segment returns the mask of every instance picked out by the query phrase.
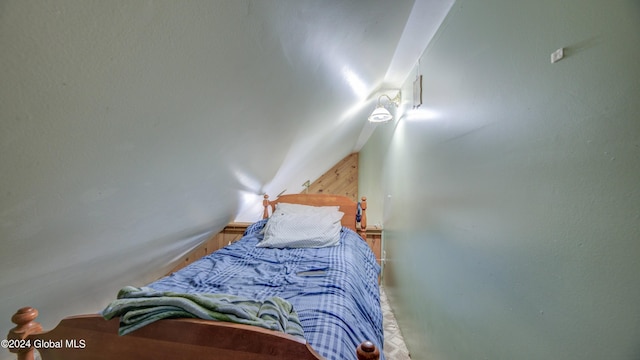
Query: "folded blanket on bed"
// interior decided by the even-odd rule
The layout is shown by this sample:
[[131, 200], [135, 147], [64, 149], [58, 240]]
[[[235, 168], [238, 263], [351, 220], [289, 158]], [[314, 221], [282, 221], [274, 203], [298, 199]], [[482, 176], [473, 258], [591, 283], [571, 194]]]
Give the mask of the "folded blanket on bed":
[[231, 322], [252, 325], [283, 332], [304, 339], [304, 334], [297, 314], [289, 302], [279, 297], [272, 297], [262, 301], [257, 301], [227, 294], [162, 292], [146, 287], [139, 288], [128, 286], [120, 290], [118, 298], [106, 307], [101, 313], [104, 318], [108, 320], [120, 315], [120, 323], [119, 334], [124, 335], [160, 319], [188, 317]]

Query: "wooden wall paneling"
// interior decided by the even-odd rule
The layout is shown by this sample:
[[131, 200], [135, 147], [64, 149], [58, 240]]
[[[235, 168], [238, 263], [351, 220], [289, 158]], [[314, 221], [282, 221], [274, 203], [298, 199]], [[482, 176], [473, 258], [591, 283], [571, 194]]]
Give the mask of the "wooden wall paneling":
[[214, 235], [206, 241], [185, 255], [182, 259], [167, 275], [179, 270], [188, 265], [196, 260], [240, 239], [247, 227], [251, 223], [230, 223], [220, 232]]
[[218, 233], [207, 240], [206, 244], [205, 242], [206, 251], [205, 251], [207, 255], [215, 251], [219, 248], [218, 246], [219, 240], [218, 240], [222, 233]]
[[234, 223], [227, 224], [223, 232], [223, 244], [219, 247], [221, 248], [230, 244], [242, 238], [244, 232], [251, 223]]
[[352, 153], [340, 161], [329, 170], [322, 175], [311, 184], [308, 189], [308, 194], [319, 193], [342, 195], [346, 196], [357, 202], [358, 200], [358, 153]]
[[373, 228], [367, 228], [366, 233], [367, 235], [365, 240], [375, 255], [379, 265], [381, 265], [381, 255], [382, 229], [375, 227]]

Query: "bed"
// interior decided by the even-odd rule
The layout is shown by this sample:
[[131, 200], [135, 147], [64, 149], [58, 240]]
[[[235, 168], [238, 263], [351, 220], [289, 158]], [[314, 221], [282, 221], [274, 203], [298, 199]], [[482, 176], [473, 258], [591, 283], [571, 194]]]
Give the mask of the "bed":
[[[343, 196], [319, 194], [282, 195], [272, 202], [264, 195], [264, 219], [249, 226], [242, 239], [201, 259], [174, 273], [148, 285], [153, 291], [175, 291], [183, 293], [221, 293], [261, 300], [273, 297], [281, 298], [292, 304], [304, 331], [304, 339], [280, 332], [244, 324], [188, 318], [166, 319], [154, 322], [123, 336], [118, 335], [120, 324], [118, 317], [107, 321], [99, 314], [74, 316], [63, 319], [55, 329], [45, 332], [36, 321], [37, 310], [29, 307], [21, 308], [11, 319], [17, 326], [9, 332], [10, 350], [18, 355], [18, 359], [33, 359], [35, 346], [44, 360], [67, 359], [239, 359], [294, 359], [298, 360], [379, 359], [383, 336], [378, 284], [379, 267], [372, 252], [360, 235], [366, 236], [362, 229], [366, 228], [366, 197], [362, 204], [362, 214], [358, 214], [358, 204]], [[340, 220], [339, 241], [331, 246], [272, 246], [264, 244], [274, 239], [281, 241], [280, 237], [269, 237], [285, 207], [283, 203], [290, 208], [296, 204], [333, 209], [322, 216], [332, 217], [334, 210], [345, 213]], [[356, 225], [356, 214], [360, 218], [360, 230]]]

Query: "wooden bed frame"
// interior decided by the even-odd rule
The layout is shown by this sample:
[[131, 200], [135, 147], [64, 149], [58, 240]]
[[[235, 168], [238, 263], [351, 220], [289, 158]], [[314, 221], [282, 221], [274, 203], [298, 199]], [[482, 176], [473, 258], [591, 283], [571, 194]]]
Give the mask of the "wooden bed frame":
[[[36, 319], [38, 311], [30, 306], [18, 310], [11, 319], [16, 325], [7, 335], [9, 351], [17, 354], [18, 360], [34, 360], [34, 349], [39, 352], [43, 360], [98, 360], [183, 359], [274, 360], [317, 360], [323, 358], [305, 342], [287, 334], [247, 325], [197, 319], [167, 319], [155, 322], [124, 336], [118, 336], [119, 319], [106, 320], [98, 314], [66, 317], [52, 331], [44, 331]], [[266, 195], [264, 199], [265, 217], [268, 216], [268, 207], [274, 208], [276, 203], [285, 202], [317, 206], [338, 205], [345, 214], [343, 224], [365, 236], [366, 222], [366, 198], [363, 198], [361, 227], [357, 230], [355, 218], [358, 204], [343, 196], [319, 194], [301, 194], [297, 195], [284, 195], [271, 202]], [[379, 351], [371, 341], [363, 341], [355, 351], [359, 360], [379, 360]]]

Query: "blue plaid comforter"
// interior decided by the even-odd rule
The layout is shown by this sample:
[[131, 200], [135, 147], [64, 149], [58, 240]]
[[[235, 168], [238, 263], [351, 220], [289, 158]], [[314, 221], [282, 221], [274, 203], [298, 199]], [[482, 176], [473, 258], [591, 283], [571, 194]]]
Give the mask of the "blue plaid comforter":
[[259, 232], [267, 221], [263, 220], [250, 226], [242, 239], [199, 260], [179, 271], [148, 285], [159, 291], [170, 291], [186, 293], [222, 293], [242, 296], [260, 301], [275, 296], [280, 297], [290, 302], [298, 314], [307, 341], [316, 351], [329, 360], [356, 359], [355, 349], [363, 340], [371, 340], [382, 352], [383, 332], [377, 280], [380, 268], [367, 244], [355, 232], [343, 227], [339, 246], [314, 249], [272, 249], [255, 247], [261, 236]]

